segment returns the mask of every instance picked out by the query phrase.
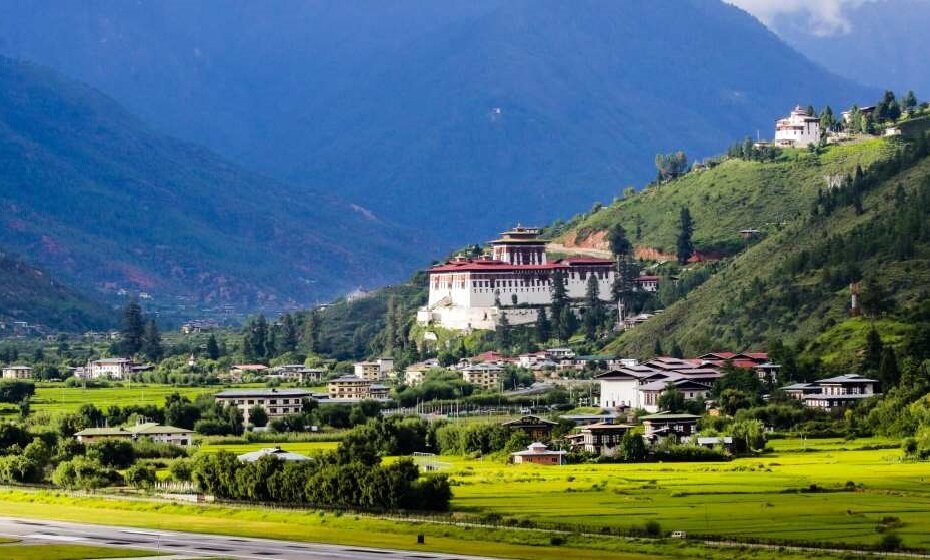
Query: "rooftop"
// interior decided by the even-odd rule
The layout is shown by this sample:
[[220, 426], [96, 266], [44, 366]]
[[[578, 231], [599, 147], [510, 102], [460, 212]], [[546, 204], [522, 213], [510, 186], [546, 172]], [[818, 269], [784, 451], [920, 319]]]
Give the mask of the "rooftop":
[[256, 388], [248, 388], [246, 389], [230, 389], [219, 392], [215, 396], [219, 398], [242, 397], [254, 396], [259, 397], [279, 396], [286, 397], [301, 397], [310, 395], [309, 391], [302, 389]]
[[304, 455], [286, 451], [279, 447], [274, 447], [270, 448], [264, 448], [257, 451], [247, 453], [237, 456], [237, 460], [245, 462], [255, 462], [266, 456], [270, 456], [283, 461], [307, 461], [311, 458]]

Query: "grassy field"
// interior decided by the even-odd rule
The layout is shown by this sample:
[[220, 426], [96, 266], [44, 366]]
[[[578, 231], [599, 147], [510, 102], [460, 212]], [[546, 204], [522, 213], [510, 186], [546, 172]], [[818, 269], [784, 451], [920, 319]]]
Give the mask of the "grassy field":
[[[493, 528], [394, 520], [310, 511], [210, 505], [193, 505], [111, 499], [100, 497], [75, 497], [52, 492], [0, 489], [0, 515], [84, 522], [95, 519], [118, 520], [119, 525], [215, 534], [416, 550], [420, 552], [441, 552], [533, 560], [646, 560], [650, 559], [719, 560], [764, 560], [818, 558], [840, 558], [829, 554], [794, 553], [773, 549], [719, 548], [692, 542], [615, 539], [563, 534], [558, 545], [552, 543], [553, 535], [547, 532], [512, 528]], [[425, 545], [415, 545], [418, 533], [426, 536]]]
[[23, 544], [21, 545], [0, 545], [0, 556], [5, 560], [84, 560], [110, 558], [121, 558], [159, 556], [156, 552], [121, 548], [63, 544]]
[[32, 412], [75, 412], [81, 405], [90, 403], [103, 410], [113, 405], [121, 406], [153, 404], [163, 406], [167, 396], [174, 393], [179, 393], [193, 399], [202, 394], [211, 394], [217, 392], [218, 388], [198, 387], [180, 387], [169, 385], [141, 384], [134, 383], [130, 385], [98, 388], [65, 387], [61, 385], [44, 384], [37, 386], [35, 395], [31, 401]]
[[901, 463], [899, 449], [880, 449], [895, 444], [881, 440], [844, 441], [838, 440], [775, 440], [775, 452], [755, 459], [740, 459], [727, 463], [670, 463], [626, 465], [578, 465], [558, 467], [510, 466], [476, 461], [456, 460], [450, 472], [459, 485], [455, 487], [454, 509], [459, 511], [592, 526], [628, 526], [650, 520], [659, 521], [665, 530], [685, 530], [691, 535], [723, 535], [732, 537], [875, 545], [882, 535], [877, 531], [884, 517], [897, 517], [895, 531], [907, 546], [930, 549], [930, 463]]

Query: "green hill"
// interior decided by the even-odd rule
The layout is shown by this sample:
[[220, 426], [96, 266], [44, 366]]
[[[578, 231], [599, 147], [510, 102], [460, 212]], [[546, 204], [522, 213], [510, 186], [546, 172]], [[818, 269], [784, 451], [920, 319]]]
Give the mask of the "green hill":
[[[679, 208], [688, 206], [696, 222], [694, 239], [697, 249], [726, 247], [737, 254], [712, 265], [693, 264], [681, 274], [704, 269], [706, 280], [643, 325], [622, 334], [607, 345], [608, 349], [639, 356], [651, 355], [657, 339], [666, 350], [676, 343], [687, 353], [699, 353], [715, 349], [758, 347], [777, 341], [803, 345], [816, 339], [825, 345], [819, 352], [827, 353], [838, 344], [820, 336], [836, 326], [848, 323], [851, 282], [861, 282], [863, 307], [869, 316], [890, 316], [924, 300], [930, 293], [930, 171], [926, 137], [916, 142], [876, 139], [852, 145], [828, 148], [820, 155], [804, 152], [789, 152], [772, 163], [729, 160], [707, 171], [692, 172], [681, 179], [657, 186], [572, 223], [558, 238], [562, 243], [595, 246], [602, 244], [600, 232], [615, 223], [622, 223], [628, 232], [642, 231], [635, 243], [638, 249], [658, 249], [674, 254]], [[857, 165], [865, 171], [863, 177], [829, 193], [824, 175], [853, 176]], [[762, 238], [753, 242], [742, 241], [737, 232], [744, 228], [760, 229]]]
[[20, 259], [0, 250], [0, 322], [7, 323], [7, 328], [12, 327], [8, 323], [15, 321], [24, 321], [32, 325], [39, 325], [56, 330], [80, 330], [106, 328], [115, 325], [116, 314], [101, 304], [92, 300], [51, 278], [46, 272], [32, 266]]

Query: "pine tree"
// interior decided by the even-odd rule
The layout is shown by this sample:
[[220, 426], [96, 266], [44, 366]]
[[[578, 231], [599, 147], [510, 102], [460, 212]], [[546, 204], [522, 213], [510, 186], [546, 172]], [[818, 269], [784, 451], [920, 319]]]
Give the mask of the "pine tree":
[[672, 347], [670, 352], [672, 357], [680, 359], [684, 357], [684, 353], [682, 349], [675, 340]]
[[656, 357], [664, 355], [664, 351], [660, 340], [656, 339], [654, 344], [653, 353]]
[[694, 254], [694, 248], [692, 240], [694, 225], [688, 206], [684, 206], [681, 210], [680, 215], [680, 230], [677, 242], [677, 256], [679, 264], [683, 265], [687, 263]]
[[541, 307], [538, 312], [535, 324], [536, 336], [537, 343], [544, 344], [550, 339], [551, 328], [545, 308]]
[[211, 334], [208, 339], [206, 345], [206, 352], [209, 359], [213, 360], [217, 360], [220, 356], [220, 350], [215, 335]]
[[602, 303], [599, 294], [599, 286], [596, 274], [591, 273], [588, 277], [586, 288], [586, 311], [584, 319], [585, 335], [588, 340], [592, 341], [596, 339], [598, 328], [602, 320], [603, 314]]
[[280, 330], [281, 334], [279, 343], [281, 352], [292, 352], [296, 350], [298, 342], [298, 335], [296, 323], [290, 314], [286, 314], [282, 317]]
[[571, 338], [571, 337], [577, 329], [577, 320], [570, 306], [566, 305], [561, 308], [559, 315], [558, 332], [559, 340], [566, 341]]
[[511, 327], [506, 313], [502, 312], [501, 317], [496, 327], [495, 336], [498, 350], [503, 353], [507, 353], [511, 345]]
[[886, 392], [891, 388], [897, 386], [900, 379], [900, 372], [895, 351], [891, 346], [885, 346], [882, 351], [880, 364], [878, 372], [882, 387], [882, 391]]
[[123, 327], [121, 333], [121, 340], [120, 345], [122, 353], [128, 356], [136, 354], [141, 350], [145, 323], [143, 312], [141, 307], [137, 301], [132, 300], [125, 307], [123, 313]]
[[910, 111], [917, 107], [918, 103], [915, 95], [913, 90], [909, 90], [905, 96], [902, 102], [903, 106], [906, 110]]
[[268, 356], [267, 348], [268, 334], [268, 324], [266, 319], [262, 313], [257, 318], [251, 322], [250, 335], [250, 341], [255, 357], [260, 360]]
[[308, 353], [320, 353], [321, 328], [322, 320], [317, 310], [312, 310], [306, 319], [302, 335], [303, 344]]
[[568, 300], [566, 292], [565, 279], [563, 273], [560, 269], [556, 269], [553, 273], [552, 278], [551, 300], [552, 320], [551, 318], [552, 331], [556, 336], [561, 338], [560, 334], [563, 330], [561, 323], [563, 311], [568, 305]]
[[878, 332], [873, 326], [869, 331], [866, 338], [866, 345], [861, 366], [864, 371], [877, 372], [880, 366], [883, 352], [883, 343]]
[[149, 320], [145, 323], [140, 350], [151, 362], [156, 362], [160, 361], [164, 353], [161, 336], [157, 324], [155, 320]]

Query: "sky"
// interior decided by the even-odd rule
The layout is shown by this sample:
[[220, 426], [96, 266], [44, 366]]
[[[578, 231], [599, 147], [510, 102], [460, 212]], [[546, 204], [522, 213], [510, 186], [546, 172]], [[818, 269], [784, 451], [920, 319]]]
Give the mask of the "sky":
[[751, 13], [768, 26], [776, 16], [789, 14], [793, 15], [804, 14], [809, 18], [808, 24], [811, 33], [818, 36], [831, 36], [849, 33], [852, 29], [852, 24], [844, 15], [845, 8], [879, 0], [729, 0], [729, 2]]

